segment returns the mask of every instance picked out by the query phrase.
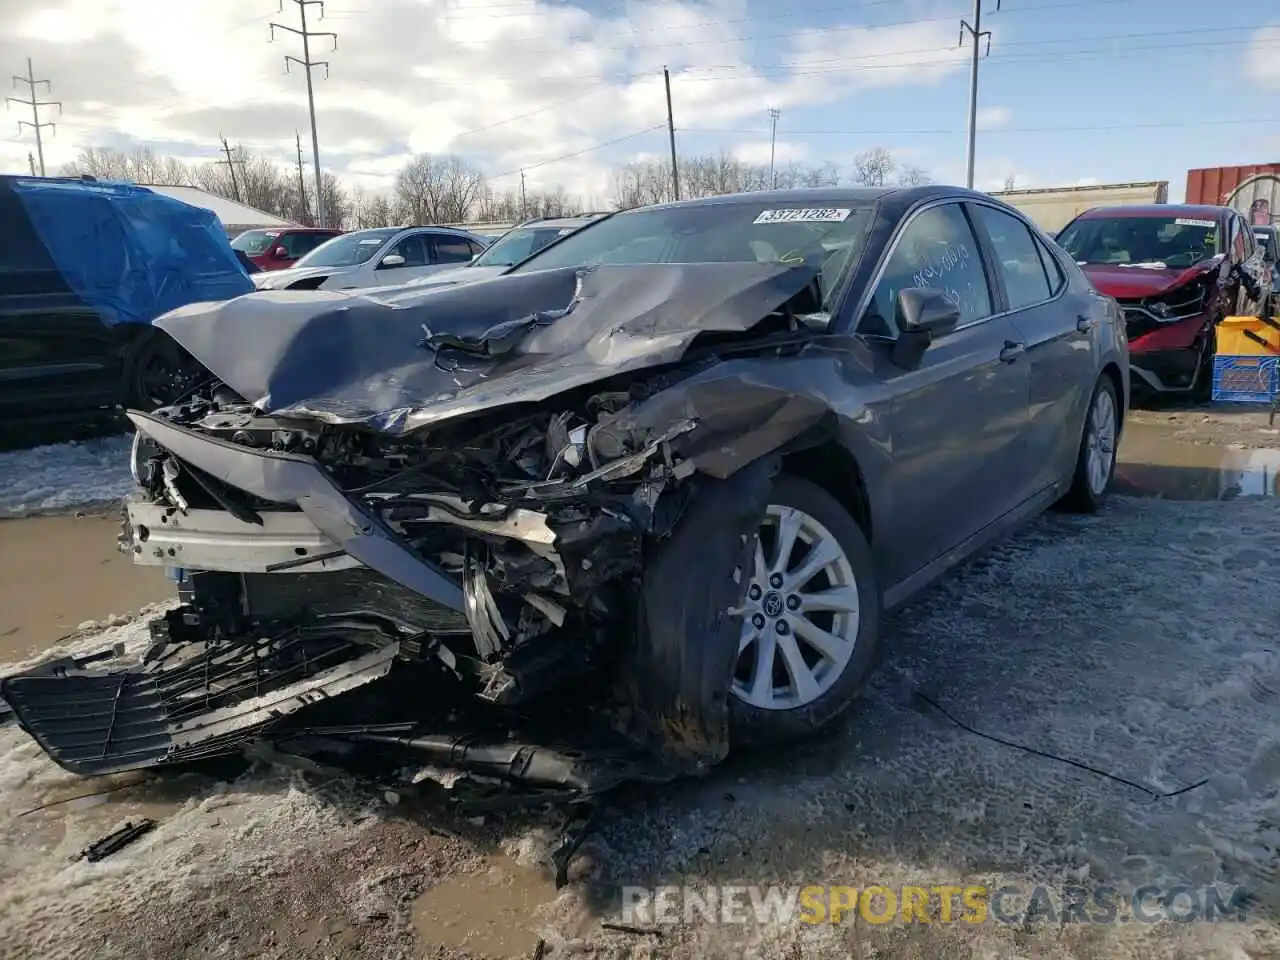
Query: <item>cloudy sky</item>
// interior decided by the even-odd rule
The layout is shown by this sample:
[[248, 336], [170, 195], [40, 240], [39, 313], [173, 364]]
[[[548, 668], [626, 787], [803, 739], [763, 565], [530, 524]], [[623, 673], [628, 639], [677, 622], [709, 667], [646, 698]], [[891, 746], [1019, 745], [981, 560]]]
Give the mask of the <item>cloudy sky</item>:
[[[680, 152], [730, 151], [748, 160], [768, 162], [770, 107], [779, 108], [778, 159], [847, 164], [858, 151], [882, 145], [943, 181], [963, 182], [969, 53], [957, 47], [960, 17], [972, 17], [972, 0], [550, 0], [329, 0], [322, 21], [309, 6], [310, 29], [335, 31], [339, 40], [313, 39], [312, 58], [329, 60], [329, 76], [315, 70], [321, 162], [350, 185], [384, 189], [408, 156], [421, 151], [466, 153], [505, 186], [515, 186], [524, 166], [530, 187], [564, 185], [570, 192], [606, 198], [609, 165], [666, 151], [663, 65], [672, 70], [674, 112]], [[1019, 187], [1165, 179], [1178, 199], [1189, 167], [1280, 160], [1280, 15], [1269, 23], [1259, 10], [1280, 13], [1273, 3], [1206, 4], [1199, 0], [1004, 0], [1001, 12], [988, 0], [982, 26], [992, 32], [990, 56], [982, 62], [977, 185], [991, 190], [1013, 175]], [[51, 172], [87, 145], [127, 149], [140, 144], [188, 159], [213, 159], [220, 136], [289, 160], [298, 130], [309, 153], [304, 77], [284, 69], [285, 55], [303, 56], [299, 38], [282, 31], [269, 43], [270, 21], [298, 26], [298, 9], [286, 0], [206, 0], [0, 0], [0, 73], [25, 73], [28, 56], [64, 107], [55, 134], [46, 130], [46, 161]], [[0, 146], [0, 170], [25, 173], [34, 142], [23, 108], [10, 104]]]

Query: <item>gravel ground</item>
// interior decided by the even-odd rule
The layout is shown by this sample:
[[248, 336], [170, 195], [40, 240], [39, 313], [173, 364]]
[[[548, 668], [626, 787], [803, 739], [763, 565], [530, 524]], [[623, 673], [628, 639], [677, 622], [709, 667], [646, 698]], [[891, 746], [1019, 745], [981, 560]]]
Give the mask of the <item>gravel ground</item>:
[[[550, 886], [544, 863], [558, 834], [552, 818], [518, 817], [459, 822], [431, 809], [389, 801], [360, 787], [260, 765], [228, 782], [198, 776], [138, 782], [128, 777], [86, 782], [58, 770], [20, 731], [0, 729], [0, 958], [434, 958], [532, 957], [539, 937], [546, 957], [777, 958], [1151, 957], [1163, 960], [1280, 957], [1280, 648], [1275, 611], [1280, 593], [1280, 501], [1256, 498], [1200, 503], [1118, 497], [1096, 518], [1049, 515], [955, 574], [887, 625], [882, 665], [865, 696], [823, 740], [799, 750], [735, 758], [705, 779], [626, 793], [608, 806], [561, 892]], [[1243, 885], [1253, 897], [1246, 922], [1212, 924], [906, 924], [692, 923], [639, 934], [605, 930], [600, 921], [617, 920], [621, 885], [786, 884], [1063, 885]], [[1166, 425], [1181, 443], [1264, 444], [1265, 414], [1216, 421], [1217, 413], [1156, 412], [1134, 417]], [[86, 844], [139, 815], [155, 817], [160, 825], [136, 844], [97, 865], [69, 859]], [[921, 693], [980, 731], [1102, 769], [1158, 794], [1209, 781], [1172, 800], [966, 732], [923, 703]], [[142, 643], [141, 620], [85, 626], [70, 647]], [[94, 791], [112, 791], [19, 816], [32, 807]]]

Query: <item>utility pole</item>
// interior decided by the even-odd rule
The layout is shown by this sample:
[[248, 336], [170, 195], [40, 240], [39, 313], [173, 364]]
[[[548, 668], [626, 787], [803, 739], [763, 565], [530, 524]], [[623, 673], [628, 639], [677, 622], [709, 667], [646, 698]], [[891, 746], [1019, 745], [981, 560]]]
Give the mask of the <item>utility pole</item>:
[[776, 108], [770, 108], [769, 112], [771, 120], [770, 172], [770, 177], [771, 189], [776, 189], [777, 185], [775, 170], [775, 156], [777, 124], [780, 117], [780, 110]]
[[227, 165], [229, 169], [233, 188], [233, 194], [235, 199], [238, 203], [243, 201], [236, 172], [236, 164], [242, 162], [240, 159], [233, 157], [232, 151], [226, 138], [220, 134], [220, 139], [225, 156], [224, 160], [214, 161], [218, 165]]
[[680, 198], [680, 192], [674, 122], [673, 117], [670, 76], [668, 68], [664, 66], [663, 70], [666, 95], [667, 113], [672, 169], [672, 177], [674, 198], [677, 202]]
[[[305, 72], [312, 141], [316, 197], [316, 226], [323, 227], [325, 223], [324, 201], [313, 86], [312, 67], [324, 66], [326, 79], [329, 71], [328, 61], [311, 61], [309, 41], [314, 37], [328, 37], [332, 39], [333, 49], [337, 50], [337, 34], [332, 32], [314, 32], [307, 29], [306, 10], [308, 6], [318, 6], [321, 20], [324, 14], [324, 0], [289, 0], [298, 7], [301, 29], [272, 22], [270, 24], [271, 40], [275, 39], [275, 29], [281, 29], [301, 37], [303, 49], [303, 59], [290, 56], [285, 57], [286, 72], [289, 72], [291, 62], [300, 65]], [[279, 12], [283, 11], [284, 0], [280, 0]]]
[[27, 58], [28, 71], [25, 77], [14, 75], [13, 80], [15, 87], [20, 83], [27, 85], [30, 99], [11, 97], [6, 98], [6, 106], [11, 102], [30, 107], [32, 114], [32, 121], [18, 121], [19, 135], [25, 125], [34, 129], [39, 164], [39, 174], [42, 178], [46, 175], [41, 131], [45, 127], [49, 127], [56, 133], [56, 124], [52, 122], [41, 122], [39, 118], [40, 107], [56, 106], [60, 115], [62, 111], [62, 103], [58, 101], [39, 101], [36, 88], [43, 83], [47, 92], [51, 92], [51, 84], [49, 80], [35, 78], [31, 59]]
[[521, 214], [521, 221], [527, 219], [527, 202], [525, 176], [524, 170], [520, 169], [520, 192]]
[[299, 189], [300, 215], [300, 223], [306, 225], [310, 217], [305, 188], [303, 157], [299, 132], [295, 130], [295, 135], [297, 151], [297, 169]]
[[[967, 175], [966, 186], [973, 190], [974, 182], [979, 67], [981, 39], [987, 40], [986, 52], [989, 56], [990, 51], [991, 31], [981, 31], [982, 0], [974, 0], [973, 25], [961, 19], [959, 46], [963, 44], [966, 33], [971, 36], [973, 43], [971, 69], [967, 156]], [[1000, 11], [1000, 0], [996, 0], [996, 11]]]

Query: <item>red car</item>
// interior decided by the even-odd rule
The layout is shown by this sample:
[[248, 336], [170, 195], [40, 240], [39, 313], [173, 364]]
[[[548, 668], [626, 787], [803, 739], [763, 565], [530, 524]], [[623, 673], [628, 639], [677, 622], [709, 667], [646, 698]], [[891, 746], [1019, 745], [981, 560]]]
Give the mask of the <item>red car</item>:
[[1217, 322], [1227, 316], [1257, 313], [1270, 282], [1270, 269], [1245, 218], [1233, 209], [1218, 206], [1154, 204], [1090, 209], [1079, 215], [1057, 234], [1057, 243], [1071, 255], [1099, 291], [1116, 299], [1124, 312], [1130, 351], [1130, 369], [1134, 391], [1188, 394], [1203, 400], [1211, 395], [1212, 367]]
[[292, 228], [248, 230], [238, 235], [231, 243], [232, 248], [243, 253], [263, 271], [273, 271], [292, 267], [298, 259], [333, 237], [341, 235], [344, 231], [331, 229], [298, 227]]

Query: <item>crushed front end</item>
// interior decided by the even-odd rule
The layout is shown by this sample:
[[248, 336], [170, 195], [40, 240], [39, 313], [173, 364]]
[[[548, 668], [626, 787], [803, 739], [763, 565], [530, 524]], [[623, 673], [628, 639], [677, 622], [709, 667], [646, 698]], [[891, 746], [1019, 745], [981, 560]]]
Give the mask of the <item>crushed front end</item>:
[[[829, 361], [801, 357], [812, 337], [796, 310], [813, 310], [811, 269], [755, 263], [647, 266], [563, 272], [420, 295], [403, 304], [336, 294], [260, 294], [175, 315], [161, 325], [208, 367], [211, 381], [187, 401], [149, 414], [133, 412], [136, 494], [127, 507], [121, 546], [140, 564], [177, 570], [180, 604], [150, 624], [152, 646], [128, 669], [66, 662], [7, 677], [0, 689], [20, 723], [60, 765], [80, 774], [98, 774], [240, 751], [257, 742], [350, 766], [408, 758], [542, 790], [598, 791], [626, 779], [662, 779], [713, 765], [728, 752], [728, 700], [741, 629], [739, 606], [779, 451], [827, 418]], [[510, 306], [520, 296], [543, 306], [529, 314]]]
[[[516, 415], [507, 410], [395, 439], [364, 428], [263, 416], [225, 386], [153, 415], [130, 413], [137, 430], [132, 467], [140, 488], [127, 506], [120, 545], [137, 563], [176, 571], [180, 605], [150, 623], [152, 645], [135, 669], [117, 671], [59, 666], [6, 678], [2, 690], [21, 723], [58, 763], [79, 774], [101, 774], [237, 751], [262, 738], [341, 756], [339, 741], [487, 771], [497, 763], [512, 780], [584, 790], [613, 785], [618, 779], [674, 775], [671, 763], [637, 751], [656, 723], [635, 723], [635, 707], [653, 692], [622, 664], [639, 655], [634, 635], [641, 620], [646, 544], [667, 535], [696, 486], [691, 465], [674, 454], [671, 442], [693, 430], [694, 420], [681, 420], [654, 434], [616, 426], [614, 414], [663, 384], [655, 376], [624, 389], [585, 394], [580, 405]], [[509, 734], [530, 712], [551, 718], [537, 728], [571, 734], [518, 743]]]

